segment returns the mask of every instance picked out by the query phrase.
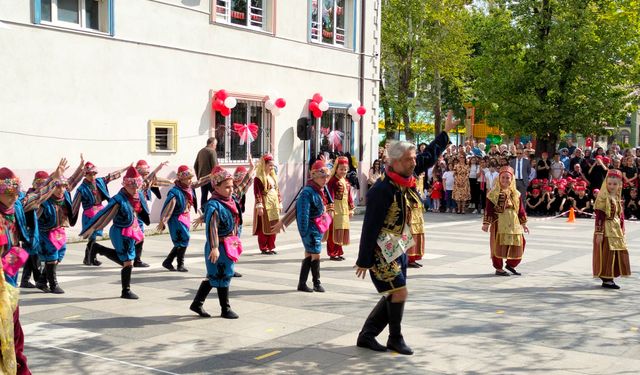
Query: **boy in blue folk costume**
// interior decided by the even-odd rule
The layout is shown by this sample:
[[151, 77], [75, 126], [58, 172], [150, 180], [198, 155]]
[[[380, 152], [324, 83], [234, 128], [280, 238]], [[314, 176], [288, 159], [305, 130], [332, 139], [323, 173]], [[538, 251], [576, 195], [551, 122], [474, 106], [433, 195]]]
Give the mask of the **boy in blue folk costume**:
[[53, 192], [50, 198], [43, 202], [38, 211], [39, 251], [39, 256], [45, 263], [45, 269], [46, 281], [48, 281], [50, 292], [56, 294], [63, 294], [64, 292], [57, 282], [57, 267], [62, 261], [66, 253], [66, 228], [74, 226], [77, 220], [77, 211], [73, 211], [70, 192], [75, 188], [80, 181], [82, 169], [82, 163], [68, 180], [61, 176], [54, 184]]
[[[78, 212], [81, 204], [83, 209], [82, 222], [82, 230], [85, 231], [89, 223], [94, 216], [104, 208], [102, 202], [110, 199], [110, 196], [107, 184], [112, 181], [119, 178], [128, 167], [122, 169], [111, 173], [103, 177], [96, 177], [98, 171], [95, 165], [90, 162], [86, 162], [84, 166], [84, 172], [85, 178], [77, 190], [73, 200], [73, 204], [74, 212]], [[97, 230], [89, 238], [85, 252], [85, 256], [82, 264], [99, 266], [102, 263], [96, 259], [96, 255], [101, 249], [92, 249], [95, 247], [102, 247], [102, 245], [96, 243], [96, 237], [103, 235], [102, 230]]]
[[237, 233], [240, 220], [240, 212], [237, 203], [232, 199], [233, 185], [233, 176], [222, 167], [216, 166], [212, 171], [210, 179], [214, 189], [212, 197], [204, 207], [206, 241], [204, 251], [205, 262], [207, 271], [207, 278], [202, 281], [190, 309], [202, 317], [211, 317], [202, 307], [209, 293], [213, 287], [217, 288], [218, 297], [221, 308], [221, 317], [228, 319], [237, 319], [238, 315], [231, 310], [229, 302], [229, 286], [234, 273], [234, 265], [242, 251], [240, 240]]
[[[168, 165], [168, 161], [161, 163], [151, 172], [148, 163], [144, 160], [139, 160], [136, 164], [135, 168], [142, 177], [143, 179], [143, 187], [141, 191], [146, 201], [149, 202], [152, 200], [151, 193], [153, 193], [158, 199], [162, 198], [159, 186], [168, 186], [172, 185], [171, 181], [157, 176], [157, 172], [165, 166]], [[141, 267], [145, 268], [150, 266], [141, 260], [141, 255], [142, 255], [144, 240], [136, 244], [136, 256], [133, 265], [135, 267]], [[144, 232], [144, 224], [139, 218], [138, 220], [142, 231]]]
[[[184, 259], [186, 250], [189, 245], [191, 220], [190, 213], [195, 203], [194, 190], [209, 182], [209, 176], [205, 176], [195, 184], [192, 183], [193, 174], [188, 166], [183, 165], [178, 168], [175, 185], [169, 192], [163, 207], [157, 229], [158, 231], [163, 232], [168, 221], [169, 232], [174, 246], [162, 264], [162, 266], [170, 271], [187, 272], [188, 270], [184, 266]], [[177, 268], [173, 268], [173, 260], [177, 258]]]
[[131, 291], [130, 286], [133, 263], [135, 256], [135, 244], [144, 240], [144, 234], [139, 225], [139, 219], [146, 225], [150, 224], [149, 211], [143, 195], [140, 190], [144, 185], [143, 179], [132, 165], [127, 170], [122, 182], [123, 188], [116, 195], [109, 200], [108, 204], [93, 217], [89, 222], [86, 229], [81, 232], [82, 238], [89, 238], [95, 231], [100, 230], [113, 221], [109, 233], [111, 241], [115, 249], [115, 254], [110, 253], [114, 250], [106, 248], [99, 249], [100, 253], [118, 264], [122, 265], [121, 276], [122, 291], [121, 298], [128, 299], [139, 299], [137, 295]]
[[26, 242], [32, 241], [27, 226], [25, 214], [37, 209], [42, 202], [49, 198], [53, 190], [55, 182], [66, 168], [66, 160], [62, 159], [56, 171], [37, 189], [27, 194], [20, 194], [20, 180], [9, 168], [0, 168], [0, 272], [0, 345], [0, 373], [14, 373], [22, 375], [31, 375], [24, 352], [24, 335], [20, 324], [17, 285], [18, 271], [26, 259], [28, 255], [19, 245], [19, 241]]
[[[296, 217], [298, 228], [305, 250], [305, 256], [302, 262], [297, 290], [305, 292], [325, 292], [320, 280], [320, 266], [321, 244], [330, 227], [331, 218], [327, 212], [327, 205], [333, 205], [333, 200], [326, 186], [332, 175], [323, 160], [317, 160], [312, 166], [310, 172], [310, 179], [302, 190], [296, 202]], [[310, 270], [312, 274], [313, 289], [309, 288], [306, 284]]]

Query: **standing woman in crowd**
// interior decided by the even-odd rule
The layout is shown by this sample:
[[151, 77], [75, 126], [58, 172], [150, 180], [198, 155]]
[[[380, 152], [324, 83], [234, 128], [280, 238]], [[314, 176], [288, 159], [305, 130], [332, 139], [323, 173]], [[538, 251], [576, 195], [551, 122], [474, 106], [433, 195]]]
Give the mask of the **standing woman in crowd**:
[[615, 277], [631, 275], [629, 256], [625, 239], [625, 231], [623, 209], [623, 203], [621, 195], [622, 183], [622, 173], [612, 168], [608, 173], [597, 196], [595, 204], [595, 225], [593, 255], [593, 276], [602, 279], [602, 288], [615, 289], [621, 288], [614, 281]]
[[274, 160], [272, 154], [263, 155], [257, 165], [256, 172], [256, 176], [254, 180], [254, 189], [255, 201], [253, 234], [258, 236], [258, 240], [259, 248], [262, 254], [276, 254], [275, 247], [275, 243], [277, 231], [274, 228], [279, 221], [279, 217], [282, 206], [276, 173], [274, 167]]
[[470, 169], [465, 156], [463, 152], [458, 154], [457, 163], [454, 167], [454, 173], [455, 179], [452, 196], [457, 205], [456, 210], [457, 214], [466, 214], [466, 206], [471, 197], [470, 195], [469, 174]]
[[524, 205], [519, 192], [516, 188], [513, 169], [509, 167], [501, 167], [499, 174], [498, 181], [487, 197], [487, 205], [484, 216], [482, 230], [490, 233], [490, 242], [491, 256], [496, 276], [510, 276], [503, 268], [503, 260], [506, 260], [506, 269], [515, 275], [522, 275], [515, 269], [521, 261], [526, 243], [523, 233], [529, 233]]
[[[332, 197], [326, 185], [331, 175], [323, 160], [317, 160], [310, 169], [310, 179], [302, 190], [296, 204], [296, 217], [298, 229], [304, 246], [305, 256], [302, 262], [297, 290], [304, 292], [325, 292], [320, 281], [320, 264], [321, 244], [326, 232], [330, 230], [331, 217], [327, 211], [331, 209]], [[309, 288], [306, 284], [310, 270], [312, 274], [313, 289]]]
[[216, 166], [211, 173], [211, 184], [213, 188], [212, 197], [203, 208], [205, 217], [204, 219], [206, 240], [204, 254], [207, 273], [206, 279], [201, 281], [200, 286], [192, 303], [190, 309], [202, 317], [208, 317], [212, 316], [203, 309], [203, 305], [209, 293], [213, 287], [217, 288], [218, 297], [221, 308], [221, 317], [227, 319], [237, 319], [238, 315], [231, 309], [229, 301], [229, 286], [234, 273], [235, 263], [240, 255], [242, 247], [238, 234], [238, 228], [240, 221], [240, 212], [237, 204], [232, 198], [234, 187], [233, 176], [222, 167]]
[[121, 298], [128, 299], [139, 299], [137, 295], [131, 291], [130, 286], [133, 263], [136, 255], [135, 251], [136, 243], [144, 241], [144, 233], [140, 227], [138, 217], [146, 225], [150, 225], [149, 210], [141, 190], [144, 184], [143, 178], [132, 165], [127, 170], [122, 183], [123, 187], [120, 192], [112, 197], [107, 205], [96, 214], [87, 224], [80, 235], [84, 238], [92, 236], [95, 231], [102, 229], [111, 222], [113, 222], [109, 232], [110, 239], [115, 249], [116, 257], [112, 255], [113, 250], [106, 248], [98, 248], [101, 254], [121, 265], [121, 279], [122, 289]]
[[469, 160], [469, 181], [471, 202], [474, 204], [474, 213], [479, 213], [481, 208], [480, 197], [480, 185], [479, 181], [482, 171], [478, 162], [478, 158], [476, 156], [472, 156]]
[[373, 163], [373, 164], [369, 171], [367, 182], [367, 189], [370, 189], [377, 180], [381, 177], [382, 173], [380, 160], [376, 159]]
[[346, 157], [342, 156], [337, 158], [333, 169], [331, 178], [328, 183], [327, 186], [334, 203], [334, 212], [333, 221], [329, 229], [327, 244], [327, 252], [331, 260], [341, 261], [345, 259], [343, 256], [343, 247], [349, 244], [350, 219], [353, 215], [353, 211], [355, 206], [351, 197], [351, 187], [349, 183], [345, 178], [348, 170], [348, 161]]
[[624, 158], [625, 162], [624, 165], [621, 169], [623, 178], [623, 199], [628, 200], [629, 196], [629, 192], [633, 189], [638, 187], [638, 170], [636, 166], [632, 156]]

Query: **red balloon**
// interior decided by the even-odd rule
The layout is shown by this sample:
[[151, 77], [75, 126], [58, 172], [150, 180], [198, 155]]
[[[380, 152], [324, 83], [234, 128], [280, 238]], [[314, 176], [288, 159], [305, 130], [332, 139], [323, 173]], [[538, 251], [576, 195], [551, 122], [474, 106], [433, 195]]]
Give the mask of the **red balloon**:
[[312, 111], [313, 115], [315, 118], [319, 118], [322, 117], [322, 113], [324, 113], [319, 109], [317, 109]]
[[275, 102], [275, 106], [278, 108], [284, 108], [286, 106], [286, 102], [285, 99], [281, 98], [278, 98]]
[[312, 98], [315, 102], [319, 103], [323, 101], [323, 98], [320, 93], [315, 93]]
[[212, 104], [212, 106], [213, 110], [218, 111], [220, 111], [224, 106], [224, 101], [220, 99], [215, 99]]
[[220, 113], [225, 117], [229, 116], [232, 110], [227, 107], [223, 107], [220, 109]]
[[309, 110], [312, 112], [316, 112], [314, 111], [319, 110], [318, 103], [319, 102], [311, 101], [309, 104]]
[[228, 97], [228, 93], [223, 89], [221, 89], [216, 92], [216, 97], [221, 100], [223, 101]]
[[361, 116], [363, 116], [366, 112], [366, 108], [364, 106], [360, 106], [359, 108], [358, 106], [357, 113]]

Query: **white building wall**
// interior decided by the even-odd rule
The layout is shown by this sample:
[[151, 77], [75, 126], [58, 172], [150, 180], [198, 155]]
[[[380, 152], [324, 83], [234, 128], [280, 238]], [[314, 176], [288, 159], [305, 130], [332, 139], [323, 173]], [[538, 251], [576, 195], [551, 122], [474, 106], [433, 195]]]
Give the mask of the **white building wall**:
[[[171, 165], [159, 174], [169, 175], [181, 164], [192, 165], [196, 154], [204, 145], [212, 125], [210, 101], [211, 90], [225, 89], [232, 92], [264, 95], [274, 90], [287, 100], [287, 106], [274, 121], [272, 134], [273, 150], [280, 168], [280, 185], [287, 204], [302, 183], [302, 143], [295, 135], [296, 119], [307, 115], [307, 102], [314, 92], [320, 92], [328, 101], [348, 103], [359, 98], [359, 54], [353, 51], [308, 43], [308, 2], [301, 0], [278, 0], [276, 8], [275, 35], [210, 22], [210, 1], [181, 1], [131, 0], [115, 2], [115, 36], [111, 36], [33, 24], [30, 1], [0, 1], [0, 18], [9, 28], [0, 30], [0, 128], [3, 147], [0, 165], [13, 168], [28, 185], [36, 169], [53, 169], [59, 157], [66, 156], [75, 167], [81, 153], [106, 173], [143, 158], [153, 165], [168, 159]], [[363, 176], [368, 170], [375, 139], [377, 118], [377, 91], [379, 39], [374, 39], [379, 23], [379, 0], [368, 0], [366, 11], [365, 86], [363, 103], [368, 113], [362, 118], [364, 146]], [[174, 120], [178, 122], [178, 152], [171, 154], [150, 154], [148, 147], [148, 121], [153, 119]], [[117, 191], [118, 181], [111, 184], [112, 193]]]

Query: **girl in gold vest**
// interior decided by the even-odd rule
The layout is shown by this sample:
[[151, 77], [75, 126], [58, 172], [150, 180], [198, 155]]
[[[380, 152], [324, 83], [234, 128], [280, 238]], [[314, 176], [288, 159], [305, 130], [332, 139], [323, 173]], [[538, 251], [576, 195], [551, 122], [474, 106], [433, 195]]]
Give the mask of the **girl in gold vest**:
[[330, 259], [340, 261], [345, 259], [343, 256], [344, 252], [342, 246], [350, 244], [349, 234], [350, 226], [350, 219], [353, 215], [353, 211], [355, 207], [352, 199], [350, 183], [345, 178], [348, 171], [348, 159], [342, 155], [336, 159], [332, 172], [332, 176], [327, 186], [334, 201], [334, 214], [333, 221], [328, 231], [327, 250]]
[[254, 180], [254, 188], [255, 200], [253, 234], [258, 236], [259, 248], [263, 254], [276, 254], [275, 248], [276, 230], [275, 226], [279, 221], [279, 217], [282, 207], [281, 198], [278, 187], [277, 178], [274, 167], [274, 160], [272, 155], [268, 154], [262, 156], [257, 165], [256, 172], [256, 176]]
[[491, 257], [493, 265], [496, 270], [495, 274], [499, 276], [510, 276], [507, 272], [503, 270], [503, 259], [506, 260], [506, 269], [516, 276], [522, 274], [515, 270], [521, 261], [526, 243], [523, 233], [530, 233], [527, 224], [527, 218], [520, 194], [516, 188], [513, 169], [507, 165], [500, 169], [497, 183], [487, 196], [487, 204], [484, 216], [482, 230], [490, 233], [490, 239]]
[[593, 253], [593, 276], [601, 278], [603, 288], [616, 289], [621, 288], [612, 281], [615, 277], [631, 275], [629, 256], [625, 239], [624, 219], [621, 194], [622, 186], [622, 173], [618, 170], [610, 169], [597, 196], [595, 204], [595, 225]]

